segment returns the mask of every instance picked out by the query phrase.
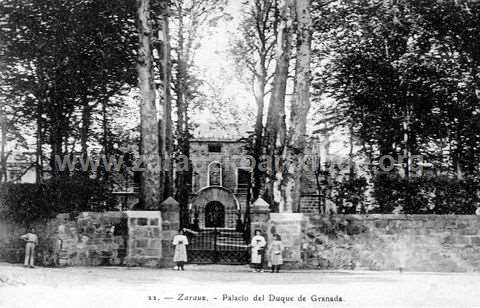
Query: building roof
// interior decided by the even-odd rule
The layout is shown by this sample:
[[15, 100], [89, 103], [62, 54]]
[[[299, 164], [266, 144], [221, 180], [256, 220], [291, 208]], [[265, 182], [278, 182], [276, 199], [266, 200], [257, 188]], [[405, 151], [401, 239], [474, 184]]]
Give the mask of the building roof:
[[246, 137], [253, 132], [253, 127], [248, 123], [223, 123], [219, 121], [211, 121], [209, 122], [200, 122], [193, 130], [193, 136], [192, 141], [205, 141], [228, 142], [235, 142], [242, 138]]

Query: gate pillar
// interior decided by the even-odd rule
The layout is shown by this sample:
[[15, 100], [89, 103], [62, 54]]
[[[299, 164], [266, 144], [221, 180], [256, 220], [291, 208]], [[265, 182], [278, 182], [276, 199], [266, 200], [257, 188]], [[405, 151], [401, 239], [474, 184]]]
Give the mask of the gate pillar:
[[266, 201], [259, 197], [252, 205], [250, 212], [250, 229], [251, 237], [253, 237], [256, 229], [262, 230], [262, 234], [267, 234], [268, 226], [268, 222], [270, 218], [270, 212], [269, 205]]
[[158, 211], [125, 211], [128, 218], [128, 232], [127, 259], [127, 264], [133, 265], [152, 266], [160, 266], [162, 256], [161, 233], [161, 226], [162, 222], [161, 213]]
[[283, 256], [285, 267], [296, 267], [301, 265], [302, 261], [301, 255], [302, 243], [305, 228], [307, 220], [303, 213], [271, 213], [268, 225], [268, 237], [270, 241], [274, 233], [275, 234], [280, 234], [284, 248]]
[[174, 198], [170, 197], [161, 203], [160, 207], [161, 211], [162, 219], [162, 256], [161, 267], [173, 267], [174, 265], [173, 259], [174, 253], [174, 248], [172, 244], [173, 237], [177, 234], [180, 226], [179, 203]]

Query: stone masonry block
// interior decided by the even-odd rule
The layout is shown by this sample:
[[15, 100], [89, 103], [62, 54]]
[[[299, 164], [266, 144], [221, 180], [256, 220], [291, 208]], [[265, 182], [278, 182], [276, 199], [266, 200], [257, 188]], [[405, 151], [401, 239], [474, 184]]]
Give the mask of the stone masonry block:
[[134, 247], [141, 248], [146, 248], [148, 245], [148, 240], [146, 239], [137, 239], [136, 242], [136, 246]]
[[158, 240], [151, 240], [150, 243], [149, 247], [155, 249], [160, 249], [162, 246], [162, 242], [159, 238]]
[[156, 257], [160, 258], [161, 256], [161, 249], [146, 249], [145, 251], [145, 255], [148, 256], [152, 257]]
[[477, 235], [479, 230], [478, 229], [467, 227], [469, 228], [466, 228], [462, 230], [460, 230], [460, 234], [465, 235]]
[[475, 236], [470, 238], [471, 240], [471, 244], [475, 246], [480, 246], [480, 236]]

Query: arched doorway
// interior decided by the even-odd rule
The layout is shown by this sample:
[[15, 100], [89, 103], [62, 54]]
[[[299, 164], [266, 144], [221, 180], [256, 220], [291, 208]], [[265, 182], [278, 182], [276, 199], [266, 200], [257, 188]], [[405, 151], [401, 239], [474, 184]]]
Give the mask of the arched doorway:
[[192, 209], [197, 220], [198, 231], [190, 236], [187, 248], [190, 263], [206, 264], [210, 263], [233, 264], [248, 264], [249, 256], [248, 244], [242, 231], [236, 229], [238, 216], [241, 212], [240, 204], [231, 190], [220, 186], [211, 186], [200, 189], [197, 196], [192, 201]]
[[237, 225], [237, 221], [239, 213], [244, 214], [241, 210], [239, 202], [231, 190], [220, 186], [211, 186], [209, 187], [205, 187], [199, 190], [197, 196], [193, 198], [191, 206], [192, 212], [192, 219], [196, 214], [198, 218], [198, 227], [203, 228], [208, 227], [206, 223], [207, 217], [206, 208], [208, 203], [216, 201], [223, 205], [224, 221], [223, 227], [226, 228], [235, 229]]
[[214, 227], [221, 228], [225, 227], [225, 207], [221, 202], [217, 201], [212, 201], [208, 203], [207, 203], [205, 207], [205, 227], [209, 227], [214, 228]]

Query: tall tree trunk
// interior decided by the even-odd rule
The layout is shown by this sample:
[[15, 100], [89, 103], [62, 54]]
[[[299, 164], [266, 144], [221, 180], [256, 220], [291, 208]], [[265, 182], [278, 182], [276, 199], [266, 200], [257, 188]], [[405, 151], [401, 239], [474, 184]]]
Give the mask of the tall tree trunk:
[[52, 177], [59, 177], [63, 175], [68, 174], [72, 170], [60, 170], [60, 166], [56, 164], [61, 160], [66, 159], [63, 154], [67, 154], [63, 150], [64, 139], [63, 132], [64, 130], [62, 126], [61, 120], [59, 115], [57, 115], [57, 121], [52, 121], [51, 125], [50, 134], [50, 142], [51, 152], [50, 161], [51, 167]]
[[349, 128], [349, 179], [350, 181], [353, 180], [355, 171], [354, 160], [354, 144], [353, 129], [353, 125], [350, 125]]
[[160, 121], [159, 126], [161, 139], [159, 137], [160, 147], [160, 155], [164, 160], [162, 161], [166, 164], [162, 167], [162, 180], [161, 187], [162, 191], [161, 196], [163, 200], [173, 195], [173, 185], [172, 181], [173, 175], [173, 165], [170, 160], [173, 151], [172, 126], [172, 121], [171, 114], [172, 110], [171, 105], [171, 95], [170, 90], [171, 82], [169, 32], [168, 13], [166, 7], [162, 7], [162, 12], [157, 21], [158, 29], [158, 41], [156, 45], [158, 56], [158, 68], [160, 72], [162, 84], [160, 90], [161, 95], [160, 99], [163, 107], [163, 121]]
[[307, 115], [310, 108], [311, 60], [311, 17], [310, 13], [311, 5], [311, 0], [305, 0], [296, 2], [297, 32], [295, 79], [295, 95], [292, 101], [288, 139], [286, 150], [286, 161], [289, 165], [285, 168], [284, 185], [285, 199], [280, 203], [284, 212], [300, 211], [300, 206], [303, 170], [303, 164], [306, 139], [306, 125]]
[[[255, 128], [255, 134], [254, 157], [255, 161], [258, 165], [258, 163], [262, 155], [263, 129], [264, 105], [264, 101], [266, 81], [265, 54], [264, 52], [260, 54], [260, 58], [258, 62], [256, 67], [256, 71], [254, 83], [254, 93], [257, 106], [257, 110]], [[263, 178], [263, 172], [256, 166], [253, 170], [253, 177], [254, 181], [253, 190], [253, 200], [256, 200], [259, 196], [262, 189], [264, 179]]]
[[[109, 142], [110, 142], [109, 137], [108, 117], [108, 113], [107, 106], [108, 98], [106, 98], [102, 100], [102, 140], [103, 152], [107, 160], [110, 154], [111, 156], [111, 152]], [[110, 174], [111, 170], [106, 170], [105, 168], [104, 179], [107, 183], [111, 175]]]
[[[81, 152], [83, 157], [82, 159], [87, 159], [88, 155], [88, 141], [90, 124], [91, 110], [89, 105], [87, 96], [86, 95], [83, 99], [82, 114], [82, 119], [81, 121], [82, 125], [80, 133], [81, 148]], [[86, 169], [84, 173], [88, 173]]]
[[0, 122], [1, 136], [0, 157], [0, 166], [1, 170], [0, 177], [0, 182], [6, 182], [7, 180], [7, 158], [5, 152], [6, 144], [7, 140], [7, 121], [3, 107], [4, 106], [0, 106]]
[[406, 180], [407, 179], [409, 179], [410, 175], [410, 149], [409, 145], [410, 141], [409, 139], [410, 129], [410, 110], [408, 102], [407, 103], [405, 109], [405, 114], [404, 118], [402, 122], [403, 133], [403, 137], [404, 149], [403, 154], [404, 158], [402, 159], [405, 161], [400, 162], [404, 168], [404, 172]]
[[[272, 93], [270, 99], [267, 116], [267, 121], [265, 129], [265, 141], [266, 155], [270, 155], [272, 160], [271, 170], [268, 170], [268, 176], [266, 186], [265, 198], [270, 204], [274, 211], [281, 201], [281, 193], [279, 185], [274, 184], [281, 180], [282, 161], [281, 160], [284, 150], [286, 125], [285, 124], [285, 98], [290, 56], [291, 16], [291, 10], [292, 0], [281, 0], [279, 3], [277, 42], [276, 63]], [[279, 167], [277, 171], [276, 165]]]
[[43, 142], [43, 133], [42, 128], [43, 130], [42, 120], [43, 106], [43, 102], [40, 100], [38, 103], [37, 109], [36, 120], [37, 127], [36, 128], [36, 159], [36, 183], [38, 184], [42, 181], [43, 177], [43, 152], [42, 148]]
[[143, 156], [143, 165], [144, 169], [142, 173], [141, 186], [141, 194], [144, 208], [151, 209], [158, 208], [160, 203], [159, 186], [160, 188], [160, 162], [158, 142], [158, 126], [153, 75], [152, 38], [152, 26], [150, 16], [150, 0], [137, 0], [137, 4], [139, 45], [137, 62], [138, 82], [141, 95], [141, 131], [142, 139], [141, 144]]
[[165, 53], [164, 76], [164, 90], [165, 94], [164, 109], [164, 119], [165, 155], [169, 158], [165, 171], [164, 183], [165, 187], [165, 198], [173, 195], [173, 165], [171, 161], [173, 150], [173, 142], [172, 119], [171, 114], [172, 112], [170, 86], [171, 88], [171, 66], [170, 62], [171, 60], [169, 26], [167, 14], [163, 14], [163, 22], [164, 28], [163, 28], [165, 44], [164, 42]]
[[178, 13], [179, 23], [177, 35], [178, 35], [177, 66], [176, 87], [175, 85], [176, 98], [177, 120], [177, 137], [180, 154], [184, 156], [180, 161], [188, 160], [188, 167], [176, 172], [176, 199], [180, 204], [180, 224], [183, 226], [187, 226], [189, 222], [188, 204], [191, 191], [190, 192], [191, 171], [189, 159], [190, 151], [189, 136], [190, 138], [188, 116], [188, 103], [185, 97], [185, 93], [187, 89], [187, 68], [186, 66], [188, 57], [185, 53], [185, 44], [183, 14], [184, 14], [182, 6], [180, 4]]
[[252, 170], [253, 182], [251, 194], [255, 200], [264, 193], [265, 187], [265, 173], [258, 165], [263, 154], [263, 149], [264, 127], [263, 123], [265, 104], [265, 92], [268, 80], [267, 74], [268, 72], [268, 60], [274, 43], [269, 40], [268, 35], [269, 31], [273, 31], [273, 27], [275, 27], [275, 23], [269, 24], [270, 15], [275, 9], [273, 0], [255, 0], [252, 4], [252, 16], [255, 20], [255, 30], [258, 41], [255, 48], [257, 56], [256, 66], [253, 69], [253, 75], [254, 79], [253, 84], [254, 95], [257, 107], [256, 121], [255, 126], [255, 135], [253, 156], [257, 166]]

